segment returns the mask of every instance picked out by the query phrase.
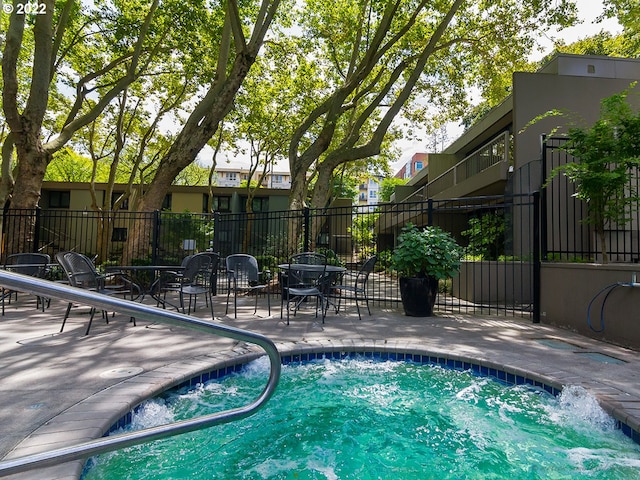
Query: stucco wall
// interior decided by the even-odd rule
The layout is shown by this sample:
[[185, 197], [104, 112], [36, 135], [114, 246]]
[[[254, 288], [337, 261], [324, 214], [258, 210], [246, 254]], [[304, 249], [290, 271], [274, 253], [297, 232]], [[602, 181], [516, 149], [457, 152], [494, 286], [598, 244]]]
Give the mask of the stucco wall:
[[[640, 265], [630, 264], [588, 264], [544, 263], [541, 270], [541, 322], [572, 330], [590, 337], [628, 347], [640, 348], [640, 287], [616, 287], [606, 299], [602, 318], [601, 311], [604, 298], [608, 291], [607, 287], [619, 282], [630, 283], [635, 272], [640, 282]], [[587, 319], [588, 304], [597, 296], [591, 307], [591, 323], [595, 329], [601, 329], [601, 317], [604, 321], [604, 332], [595, 332], [589, 327]]]
[[[580, 126], [589, 126], [599, 118], [601, 100], [629, 87], [631, 82], [639, 79], [605, 78], [517, 72], [513, 77], [513, 132], [518, 134], [514, 137], [515, 167], [519, 168], [526, 163], [540, 158], [540, 135], [554, 132], [565, 133], [561, 125]], [[561, 110], [568, 113], [567, 117], [549, 117], [527, 126], [535, 118], [553, 109]]]

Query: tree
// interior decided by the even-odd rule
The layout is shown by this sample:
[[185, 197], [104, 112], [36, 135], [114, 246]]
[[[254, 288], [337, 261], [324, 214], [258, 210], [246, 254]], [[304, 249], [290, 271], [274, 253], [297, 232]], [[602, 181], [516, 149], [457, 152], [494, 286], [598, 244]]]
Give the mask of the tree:
[[[326, 204], [333, 173], [341, 164], [377, 155], [394, 119], [401, 112], [405, 118], [419, 118], [426, 123], [429, 109], [445, 111], [452, 117], [459, 117], [466, 105], [465, 92], [469, 86], [477, 86], [486, 98], [496, 102], [508, 94], [506, 76], [495, 72], [511, 72], [524, 63], [540, 31], [551, 24], [567, 25], [576, 20], [573, 3], [562, 1], [552, 6], [547, 2], [506, 0], [466, 4], [462, 1], [415, 2], [393, 1], [384, 3], [343, 1], [309, 0], [301, 15], [309, 50], [318, 61], [325, 83], [316, 95], [318, 99], [298, 126], [289, 145], [289, 161], [292, 178], [291, 208], [301, 208], [307, 197], [307, 174], [312, 171], [318, 176], [310, 196], [310, 206], [322, 207]], [[423, 102], [414, 102], [418, 94], [423, 98]]]
[[[154, 35], [152, 26], [159, 3], [155, 0], [145, 7], [138, 5], [125, 5], [128, 9], [121, 9], [122, 15], [111, 15], [106, 6], [84, 15], [79, 2], [68, 0], [56, 3], [52, 0], [43, 0], [43, 14], [35, 15], [31, 18], [15, 10], [11, 13], [5, 37], [2, 60], [2, 103], [4, 118], [10, 132], [4, 139], [2, 150], [3, 172], [8, 173], [15, 161], [15, 184], [11, 185], [13, 178], [3, 174], [4, 191], [0, 192], [3, 202], [12, 190], [20, 193], [11, 197], [11, 208], [32, 209], [38, 204], [43, 177], [54, 153], [64, 147], [78, 130], [93, 121], [111, 101], [142, 74], [154, 57], [163, 39], [163, 35]], [[17, 227], [20, 231], [9, 238], [18, 239], [19, 245], [7, 245], [8, 251], [23, 251], [32, 239], [33, 223], [26, 221]], [[74, 95], [64, 97], [63, 91]]]
[[406, 179], [402, 179], [393, 177], [395, 178], [387, 178], [383, 179], [380, 186], [379, 195], [381, 202], [388, 202], [391, 200], [391, 196], [395, 191], [395, 187], [399, 185], [404, 185], [407, 181]]
[[[66, 145], [79, 130], [91, 124], [117, 99], [122, 102], [126, 91], [143, 78], [177, 70], [186, 78], [194, 77], [194, 85], [199, 85], [198, 97], [183, 111], [192, 112], [181, 123], [181, 130], [157, 164], [162, 166], [156, 172], [139, 204], [139, 209], [152, 210], [159, 208], [167, 190], [180, 171], [192, 162], [198, 153], [214, 134], [218, 124], [231, 108], [234, 97], [253, 62], [277, 10], [280, 0], [263, 0], [261, 4], [246, 2], [240, 6], [233, 0], [209, 7], [201, 0], [186, 3], [173, 0], [138, 2], [123, 0], [86, 2], [44, 0], [44, 14], [27, 18], [14, 11], [9, 18], [2, 56], [3, 110], [9, 133], [5, 135], [2, 149], [5, 195], [12, 191], [12, 165], [16, 164], [15, 190], [21, 192], [10, 200], [12, 208], [33, 208], [37, 205], [46, 168], [54, 153]], [[33, 224], [24, 224], [24, 234], [12, 235], [28, 244]], [[153, 110], [147, 103], [139, 112]], [[11, 248], [22, 251], [22, 244]]]
[[623, 26], [623, 34], [624, 42], [627, 46], [628, 56], [633, 57], [637, 56], [640, 51], [640, 17], [638, 14], [638, 3], [634, 0], [604, 0], [603, 4], [605, 8], [602, 18], [617, 18], [618, 22]]
[[638, 192], [631, 179], [637, 177], [640, 164], [640, 111], [635, 114], [627, 100], [630, 90], [625, 91], [604, 99], [601, 103], [601, 117], [589, 128], [572, 127], [567, 131], [568, 142], [561, 148], [576, 158], [575, 162], [568, 163], [553, 170], [547, 184], [557, 175], [562, 174], [575, 184], [576, 190], [575, 197], [585, 201], [587, 208], [587, 215], [582, 221], [593, 226], [599, 239], [603, 263], [608, 263], [607, 245], [605, 231], [607, 227], [624, 226], [630, 219], [630, 213], [636, 210], [640, 199]]
[[[258, 8], [251, 8], [241, 12], [234, 1], [224, 3], [224, 22], [222, 32], [217, 45], [216, 67], [215, 74], [208, 87], [192, 110], [167, 152], [160, 161], [160, 166], [141, 199], [138, 207], [143, 211], [152, 211], [160, 208], [167, 190], [179, 172], [195, 160], [197, 155], [215, 134], [220, 124], [233, 106], [234, 99], [256, 58], [279, 6], [281, 0], [263, 0]], [[137, 222], [133, 230], [125, 253], [124, 260], [147, 255], [147, 247], [151, 233], [150, 226], [142, 222]], [[249, 38], [244, 34], [248, 26], [242, 23], [248, 18], [253, 21]]]

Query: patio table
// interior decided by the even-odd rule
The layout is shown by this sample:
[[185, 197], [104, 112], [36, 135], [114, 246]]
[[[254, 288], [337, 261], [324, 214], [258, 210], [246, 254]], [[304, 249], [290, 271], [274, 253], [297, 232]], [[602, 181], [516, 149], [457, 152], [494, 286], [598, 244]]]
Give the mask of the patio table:
[[[340, 273], [344, 273], [347, 269], [344, 267], [332, 265], [326, 265], [326, 270], [324, 265], [312, 264], [294, 264], [296, 270], [314, 272], [319, 272], [324, 271], [331, 274], [336, 276]], [[286, 270], [290, 268], [290, 264], [286, 263], [277, 265], [277, 267], [281, 269]]]
[[[314, 272], [325, 272], [331, 281], [331, 284], [343, 273], [347, 270], [345, 267], [327, 264], [327, 265], [297, 263], [293, 264], [294, 268], [299, 271]], [[287, 263], [277, 265], [277, 267], [286, 272], [290, 268], [291, 264]], [[336, 307], [335, 303], [330, 299], [330, 295], [326, 295], [326, 302]]]
[[132, 282], [136, 284], [140, 290], [141, 294], [140, 301], [143, 301], [145, 296], [149, 295], [159, 303], [165, 304], [168, 303], [176, 308], [179, 308], [157, 295], [158, 291], [161, 273], [166, 272], [181, 272], [185, 267], [178, 265], [117, 265], [115, 266], [109, 266], [105, 269], [107, 273], [118, 273], [126, 277]]

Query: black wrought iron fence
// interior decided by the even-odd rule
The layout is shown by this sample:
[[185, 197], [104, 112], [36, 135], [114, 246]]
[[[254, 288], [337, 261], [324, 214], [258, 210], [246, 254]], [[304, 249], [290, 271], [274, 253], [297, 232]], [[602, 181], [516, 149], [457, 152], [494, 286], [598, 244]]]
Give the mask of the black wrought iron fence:
[[[541, 207], [543, 218], [541, 236], [542, 259], [549, 261], [588, 262], [602, 261], [599, 240], [593, 227], [583, 222], [587, 214], [586, 203], [575, 197], [575, 185], [563, 175], [557, 175], [541, 192]], [[636, 208], [629, 211], [628, 222], [624, 225], [609, 225], [605, 233], [606, 249], [609, 261], [614, 262], [636, 263], [640, 262], [640, 212]], [[542, 162], [543, 181], [548, 179], [553, 169], [576, 160], [560, 148], [567, 140], [562, 137], [543, 137]], [[640, 189], [640, 176], [636, 173], [631, 180], [629, 188], [637, 193]]]
[[249, 253], [257, 258], [261, 267], [276, 272], [278, 264], [285, 263], [291, 254], [306, 251], [320, 251], [327, 254], [329, 261], [355, 271], [372, 255], [377, 255], [376, 268], [369, 281], [369, 297], [382, 308], [398, 308], [400, 300], [397, 277], [391, 266], [392, 252], [402, 228], [409, 222], [419, 226], [436, 225], [450, 232], [465, 248], [466, 254], [459, 276], [441, 283], [437, 309], [455, 312], [534, 316], [535, 198], [535, 195], [466, 198], [408, 203], [251, 213], [180, 214], [165, 212], [108, 212], [45, 210], [23, 212], [11, 210], [5, 215], [3, 225], [3, 260], [10, 251], [13, 224], [27, 217], [35, 220], [35, 230], [29, 250], [54, 255], [60, 250], [74, 250], [96, 258], [97, 264], [120, 263], [134, 226], [143, 222], [151, 224], [148, 242], [129, 261], [136, 263], [177, 264], [186, 254], [209, 250], [219, 252], [222, 257], [235, 253]]

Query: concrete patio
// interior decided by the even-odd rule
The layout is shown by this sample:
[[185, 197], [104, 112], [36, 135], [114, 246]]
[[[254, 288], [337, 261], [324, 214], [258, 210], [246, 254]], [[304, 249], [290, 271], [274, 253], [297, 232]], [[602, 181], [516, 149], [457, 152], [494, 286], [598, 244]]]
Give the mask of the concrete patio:
[[[12, 458], [100, 437], [111, 424], [144, 399], [223, 362], [236, 363], [241, 356], [254, 357], [261, 349], [229, 339], [209, 336], [188, 329], [141, 320], [134, 326], [126, 315], [117, 314], [106, 324], [98, 315], [88, 336], [84, 335], [88, 318], [88, 307], [75, 307], [63, 333], [59, 332], [67, 301], [53, 299], [45, 312], [36, 309], [35, 297], [20, 293], [18, 300], [6, 305], [6, 315], [0, 319], [0, 446], [0, 458]], [[598, 398], [603, 407], [618, 419], [637, 430], [640, 425], [640, 353], [525, 320], [497, 317], [440, 316], [425, 318], [405, 317], [400, 309], [372, 309], [372, 315], [359, 320], [354, 306], [348, 306], [338, 314], [329, 311], [325, 324], [318, 323], [311, 310], [300, 312], [288, 326], [280, 317], [279, 297], [272, 299], [272, 316], [267, 314], [265, 301], [261, 300], [258, 315], [253, 315], [253, 298], [241, 298], [237, 320], [224, 314], [224, 294], [215, 299], [216, 322], [266, 335], [274, 341], [282, 353], [298, 353], [315, 350], [347, 351], [409, 351], [471, 361], [537, 379], [554, 386], [581, 385]], [[78, 479], [83, 462], [70, 462], [46, 470], [12, 475], [6, 478], [35, 479]], [[209, 310], [203, 306], [195, 313], [205, 318]]]

